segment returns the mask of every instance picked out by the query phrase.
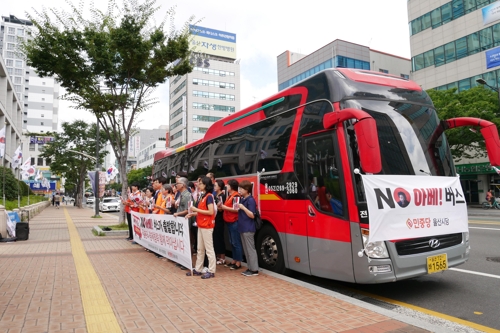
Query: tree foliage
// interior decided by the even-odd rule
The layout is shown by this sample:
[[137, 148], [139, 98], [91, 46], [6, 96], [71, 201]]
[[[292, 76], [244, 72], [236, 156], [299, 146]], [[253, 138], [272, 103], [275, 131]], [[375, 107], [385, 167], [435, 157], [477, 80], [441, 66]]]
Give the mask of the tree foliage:
[[127, 174], [127, 176], [128, 184], [132, 184], [134, 182], [138, 182], [140, 185], [140, 189], [144, 188], [148, 186], [150, 182], [151, 181], [147, 179], [148, 176], [152, 176], [152, 166], [147, 166], [149, 167], [132, 170]]
[[[22, 183], [26, 186], [24, 182], [17, 180], [10, 168], [0, 167], [0, 199], [4, 198], [3, 197], [3, 191], [5, 188], [5, 198], [10, 201], [18, 199], [18, 192], [22, 197], [22, 194], [18, 191], [23, 191], [23, 187], [22, 189], [20, 183]], [[4, 183], [4, 178], [5, 180], [5, 186]]]
[[[46, 144], [40, 156], [46, 158], [51, 158], [51, 163], [50, 168], [53, 173], [61, 175], [66, 178], [67, 188], [81, 195], [82, 190], [78, 191], [76, 189], [82, 189], [84, 184], [85, 177], [87, 176], [87, 171], [95, 169], [95, 160], [85, 156], [84, 154], [94, 157], [96, 154], [96, 132], [97, 128], [95, 123], [89, 124], [81, 120], [77, 120], [71, 123], [65, 121], [62, 125], [62, 133], [56, 133], [52, 142]], [[103, 159], [107, 153], [100, 151], [100, 163], [102, 163]], [[81, 208], [81, 197], [77, 197], [77, 206]], [[83, 154], [75, 153], [69, 150], [80, 152]]]
[[[145, 111], [158, 101], [150, 97], [155, 88], [169, 77], [186, 74], [192, 70], [189, 60], [189, 19], [180, 31], [176, 30], [173, 21], [174, 9], [167, 10], [165, 20], [157, 26], [154, 25], [154, 15], [159, 9], [154, 0], [125, 0], [120, 7], [114, 0], [109, 0], [107, 12], [103, 12], [90, 7], [90, 19], [86, 17], [82, 6], [77, 7], [71, 3], [69, 13], [54, 8], [28, 16], [37, 29], [32, 40], [25, 43], [23, 49], [28, 59], [28, 64], [36, 69], [39, 75], [55, 77], [68, 93], [62, 97], [74, 102], [77, 109], [91, 110], [104, 130], [119, 163], [119, 172], [125, 175], [129, 140], [138, 114]], [[127, 187], [126, 179], [123, 183], [123, 190]], [[167, 19], [170, 24], [166, 27]]]
[[[496, 124], [498, 129], [500, 124], [500, 120], [498, 119], [499, 105], [498, 93], [482, 86], [478, 86], [458, 93], [456, 88], [444, 91], [431, 90], [427, 91], [433, 102], [439, 118], [443, 120], [460, 117], [473, 117], [487, 120]], [[480, 127], [473, 129], [466, 127], [461, 127], [445, 131], [453, 155], [456, 160], [478, 158], [487, 156], [485, 146], [484, 139], [479, 131]]]

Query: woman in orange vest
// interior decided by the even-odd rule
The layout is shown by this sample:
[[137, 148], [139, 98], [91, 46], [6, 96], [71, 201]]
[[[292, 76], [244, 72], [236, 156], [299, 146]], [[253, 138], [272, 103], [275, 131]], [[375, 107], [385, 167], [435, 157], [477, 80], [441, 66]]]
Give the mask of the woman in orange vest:
[[[190, 213], [186, 215], [186, 218], [196, 215], [196, 221], [198, 228], [197, 257], [195, 268], [193, 270], [192, 275], [201, 276], [202, 279], [215, 278], [216, 262], [216, 258], [213, 245], [213, 232], [215, 224], [215, 217], [216, 213], [213, 194], [212, 195], [213, 185], [210, 178], [204, 176], [199, 183], [198, 187], [202, 194], [197, 207], [190, 207]], [[209, 265], [207, 273], [202, 274], [205, 254], [206, 254], [209, 260]], [[191, 272], [189, 272], [185, 275], [191, 276]]]
[[238, 192], [238, 188], [239, 184], [237, 180], [231, 179], [227, 181], [228, 195], [225, 201], [220, 207], [223, 211], [223, 219], [228, 229], [229, 239], [232, 249], [232, 254], [233, 260], [231, 263], [227, 262], [224, 266], [234, 270], [240, 269], [243, 256], [243, 249], [240, 234], [238, 230], [238, 209], [235, 209], [234, 202], [235, 204], [235, 198], [240, 198], [240, 194]]

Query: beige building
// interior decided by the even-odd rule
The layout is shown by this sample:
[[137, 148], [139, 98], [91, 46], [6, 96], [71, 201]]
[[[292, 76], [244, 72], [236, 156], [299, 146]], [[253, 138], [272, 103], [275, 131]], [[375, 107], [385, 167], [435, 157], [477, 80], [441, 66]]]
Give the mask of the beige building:
[[[411, 79], [420, 84], [424, 90], [433, 89], [444, 90], [456, 88], [460, 91], [465, 90], [478, 85], [477, 79], [483, 79], [492, 89], [497, 90], [500, 86], [500, 1], [486, 0], [421, 0], [417, 1], [408, 1], [408, 13], [412, 67]], [[468, 203], [479, 203], [484, 201], [485, 194], [488, 189], [494, 189], [497, 197], [500, 196], [500, 178], [491, 167], [487, 158], [459, 161], [456, 165]]]
[[239, 62], [236, 58], [236, 34], [200, 27], [190, 26], [193, 37], [191, 48], [193, 53], [191, 60], [194, 70], [187, 75], [174, 77], [170, 79], [169, 142], [169, 147], [176, 148], [202, 138], [208, 129], [214, 122], [235, 112], [240, 110], [240, 69]]
[[405, 78], [409, 78], [410, 68], [410, 60], [405, 58], [370, 49], [369, 47], [341, 40], [336, 40], [307, 55], [301, 54], [294, 52], [286, 51], [277, 57], [278, 75], [278, 88], [280, 91], [287, 88], [324, 69], [340, 67], [364, 69], [377, 71], [398, 76]]

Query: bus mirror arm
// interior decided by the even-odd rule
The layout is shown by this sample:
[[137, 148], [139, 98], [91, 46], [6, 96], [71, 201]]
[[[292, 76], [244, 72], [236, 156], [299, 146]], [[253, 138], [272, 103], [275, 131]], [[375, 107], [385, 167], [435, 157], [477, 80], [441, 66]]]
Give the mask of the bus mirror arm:
[[458, 127], [469, 126], [477, 126], [481, 127], [481, 133], [485, 141], [486, 148], [491, 165], [496, 166], [500, 165], [500, 141], [497, 128], [495, 124], [489, 121], [477, 118], [469, 117], [460, 117], [446, 120], [442, 122], [444, 130]]
[[375, 120], [367, 112], [357, 109], [352, 108], [342, 109], [342, 110], [329, 113], [324, 116], [323, 123], [325, 129], [331, 128], [340, 123], [350, 119], [356, 119], [357, 121], [354, 125], [354, 129], [357, 139], [361, 165], [364, 172], [373, 174], [380, 173], [382, 168], [379, 142], [378, 137], [378, 133]]

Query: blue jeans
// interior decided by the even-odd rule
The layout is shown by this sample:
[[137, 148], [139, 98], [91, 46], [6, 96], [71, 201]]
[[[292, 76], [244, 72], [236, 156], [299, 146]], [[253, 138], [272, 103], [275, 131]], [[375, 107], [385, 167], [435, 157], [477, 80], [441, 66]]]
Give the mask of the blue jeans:
[[228, 223], [226, 222], [228, 229], [229, 234], [229, 238], [232, 248], [232, 256], [234, 261], [238, 261], [241, 262], [243, 258], [242, 257], [242, 247], [240, 234], [238, 231], [238, 223], [237, 221], [232, 223]]

